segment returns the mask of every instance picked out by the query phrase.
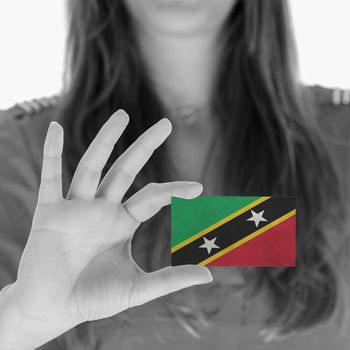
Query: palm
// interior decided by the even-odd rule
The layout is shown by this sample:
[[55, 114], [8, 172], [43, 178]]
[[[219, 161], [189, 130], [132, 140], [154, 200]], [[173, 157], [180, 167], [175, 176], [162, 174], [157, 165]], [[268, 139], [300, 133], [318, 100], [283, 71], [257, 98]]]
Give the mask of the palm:
[[[127, 213], [123, 206], [103, 200], [95, 200], [94, 206], [89, 202], [82, 201], [74, 208], [69, 208], [70, 215], [66, 222], [67, 227], [74, 227], [72, 222], [67, 222], [71, 218], [77, 218], [72, 221], [82, 222], [82, 226], [77, 228], [77, 233], [81, 233], [84, 241], [77, 244], [83, 248], [79, 252], [70, 250], [66, 254], [71, 266], [76, 264], [78, 273], [72, 289], [71, 299], [73, 311], [80, 315], [84, 320], [93, 320], [113, 315], [129, 307], [132, 300], [133, 287], [138, 276], [144, 273], [135, 263], [131, 254], [131, 236], [139, 224]], [[83, 221], [81, 216], [90, 218]], [[84, 265], [83, 270], [78, 267]]]
[[103, 252], [91, 262], [86, 267], [80, 275], [74, 287], [72, 301], [80, 315], [86, 320], [98, 319], [113, 315], [132, 306], [132, 299], [135, 281], [141, 272], [133, 261], [129, 252], [129, 243], [117, 245]]
[[[97, 199], [93, 201], [79, 200], [63, 201], [53, 206], [45, 207], [38, 206], [33, 222], [32, 232], [25, 251], [22, 257], [20, 268], [20, 277], [28, 274], [27, 265], [32, 266], [31, 261], [34, 253], [37, 262], [36, 267], [31, 269], [30, 273], [32, 286], [36, 284], [35, 289], [40, 289], [43, 294], [56, 296], [58, 290], [62, 289], [59, 294], [62, 306], [70, 305], [70, 310], [66, 314], [70, 317], [84, 319], [96, 319], [116, 313], [128, 307], [131, 287], [136, 276], [143, 273], [133, 260], [130, 249], [130, 238], [139, 224], [127, 212], [122, 206], [103, 199]], [[42, 278], [48, 279], [55, 275], [55, 284], [44, 289], [40, 285]], [[40, 267], [45, 264], [47, 252], [43, 247], [50, 247], [50, 268], [43, 271]], [[49, 299], [46, 311], [50, 312], [50, 305], [53, 301]], [[32, 254], [27, 254], [28, 249]]]

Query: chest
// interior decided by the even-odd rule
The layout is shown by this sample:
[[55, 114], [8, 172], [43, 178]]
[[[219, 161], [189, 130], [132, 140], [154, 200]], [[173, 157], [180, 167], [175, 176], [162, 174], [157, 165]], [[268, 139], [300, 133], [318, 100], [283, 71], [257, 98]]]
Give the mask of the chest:
[[203, 130], [199, 129], [195, 130], [189, 128], [184, 130], [176, 130], [169, 138], [167, 145], [167, 149], [169, 156], [169, 160], [175, 170], [173, 174], [173, 180], [190, 181], [197, 181], [203, 184], [203, 194], [208, 195], [220, 195], [221, 190], [222, 172], [224, 157], [222, 153], [222, 141], [218, 136], [217, 131], [213, 128], [207, 128]]

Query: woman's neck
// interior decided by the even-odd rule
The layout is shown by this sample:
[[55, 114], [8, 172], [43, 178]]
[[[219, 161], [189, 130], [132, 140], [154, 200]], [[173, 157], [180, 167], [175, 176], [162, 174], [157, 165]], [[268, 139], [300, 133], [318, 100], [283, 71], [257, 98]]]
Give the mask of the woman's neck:
[[187, 37], [174, 36], [144, 31], [138, 32], [138, 40], [142, 55], [150, 74], [150, 77], [155, 87], [156, 92], [166, 109], [171, 110], [184, 107], [191, 106], [206, 110], [209, 110], [211, 91], [215, 74], [216, 61], [217, 55], [216, 35], [210, 34]]

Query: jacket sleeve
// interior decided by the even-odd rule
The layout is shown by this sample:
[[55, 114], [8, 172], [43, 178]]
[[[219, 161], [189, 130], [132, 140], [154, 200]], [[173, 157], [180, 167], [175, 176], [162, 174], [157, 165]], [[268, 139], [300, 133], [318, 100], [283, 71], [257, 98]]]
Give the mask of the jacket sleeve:
[[0, 289], [6, 285], [15, 281], [21, 255], [29, 234], [36, 203], [39, 184], [38, 174], [33, 165], [27, 142], [16, 120], [13, 118], [1, 118], [0, 125]]

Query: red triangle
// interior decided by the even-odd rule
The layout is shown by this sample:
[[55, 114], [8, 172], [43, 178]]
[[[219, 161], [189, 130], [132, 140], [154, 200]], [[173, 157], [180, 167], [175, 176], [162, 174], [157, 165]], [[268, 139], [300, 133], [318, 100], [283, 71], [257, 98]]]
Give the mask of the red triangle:
[[296, 217], [295, 215], [268, 230], [224, 255], [207, 264], [207, 266], [295, 266], [296, 262]]

